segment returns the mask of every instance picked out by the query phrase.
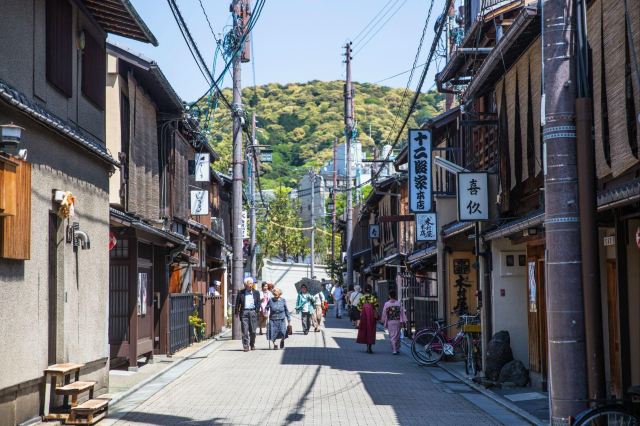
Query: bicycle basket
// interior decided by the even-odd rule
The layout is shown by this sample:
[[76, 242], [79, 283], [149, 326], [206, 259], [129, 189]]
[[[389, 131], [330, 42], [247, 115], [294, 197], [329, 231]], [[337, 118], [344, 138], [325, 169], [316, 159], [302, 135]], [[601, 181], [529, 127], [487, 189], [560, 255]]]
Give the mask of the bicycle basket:
[[465, 324], [461, 327], [464, 332], [475, 333], [480, 333], [481, 331], [481, 325], [479, 324]]

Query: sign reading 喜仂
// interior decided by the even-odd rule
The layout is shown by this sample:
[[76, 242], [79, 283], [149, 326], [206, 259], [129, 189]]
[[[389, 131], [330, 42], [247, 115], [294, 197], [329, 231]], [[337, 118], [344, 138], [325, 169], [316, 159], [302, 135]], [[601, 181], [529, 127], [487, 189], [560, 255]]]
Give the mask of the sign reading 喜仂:
[[408, 154], [409, 184], [409, 207], [411, 212], [416, 213], [425, 213], [432, 210], [431, 183], [431, 132], [427, 130], [409, 129]]
[[458, 217], [459, 221], [484, 221], [489, 219], [488, 172], [470, 173], [464, 172], [458, 174], [458, 185], [457, 189], [458, 197]]
[[437, 241], [437, 219], [435, 213], [425, 213], [423, 214], [416, 214], [415, 218], [416, 222], [416, 241]]

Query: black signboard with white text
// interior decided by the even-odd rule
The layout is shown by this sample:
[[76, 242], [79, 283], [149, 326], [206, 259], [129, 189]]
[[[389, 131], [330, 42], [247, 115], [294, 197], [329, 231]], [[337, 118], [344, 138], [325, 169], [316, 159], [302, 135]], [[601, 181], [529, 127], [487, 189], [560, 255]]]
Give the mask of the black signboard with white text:
[[431, 147], [432, 143], [431, 138], [431, 132], [427, 130], [411, 129], [409, 131], [408, 151], [409, 189], [409, 208], [412, 213], [426, 213], [432, 211], [432, 185], [431, 160], [432, 154]]

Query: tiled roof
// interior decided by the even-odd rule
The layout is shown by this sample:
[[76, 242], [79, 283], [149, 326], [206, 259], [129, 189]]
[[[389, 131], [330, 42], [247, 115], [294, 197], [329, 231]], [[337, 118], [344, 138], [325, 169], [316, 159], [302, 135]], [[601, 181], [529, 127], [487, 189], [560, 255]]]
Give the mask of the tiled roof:
[[96, 140], [81, 129], [63, 120], [50, 112], [5, 82], [0, 81], [0, 99], [15, 107], [31, 118], [48, 127], [56, 131], [60, 134], [72, 140], [78, 145], [103, 160], [114, 166], [119, 166], [119, 162], [112, 157], [104, 145]]

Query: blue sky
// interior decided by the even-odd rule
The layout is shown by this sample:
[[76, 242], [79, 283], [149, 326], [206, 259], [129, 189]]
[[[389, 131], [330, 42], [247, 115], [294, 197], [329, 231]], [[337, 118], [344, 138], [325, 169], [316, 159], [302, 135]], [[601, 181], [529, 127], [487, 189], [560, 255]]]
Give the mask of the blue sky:
[[[255, 65], [255, 80], [257, 84], [276, 82], [281, 83], [344, 79], [343, 46], [346, 41], [355, 39], [352, 72], [355, 81], [373, 83], [411, 68], [431, 0], [267, 0], [260, 18], [254, 30], [254, 63], [243, 64], [242, 77], [244, 86], [253, 85], [254, 78], [252, 69]], [[200, 96], [208, 87], [188, 51], [166, 1], [162, 0], [132, 0], [133, 4], [159, 41], [158, 47], [114, 36], [109, 39], [155, 60], [183, 99], [190, 101]], [[210, 63], [215, 49], [214, 40], [198, 0], [177, 0], [178, 5], [205, 59]], [[229, 16], [229, 0], [201, 0], [216, 34], [222, 33], [231, 22]], [[436, 0], [420, 62], [425, 62], [434, 34], [433, 29], [436, 17], [443, 12], [444, 0]], [[366, 43], [369, 36], [355, 38], [384, 6], [388, 12], [380, 21], [376, 28], [389, 19], [385, 25]], [[406, 87], [408, 73], [380, 83], [395, 87]], [[431, 88], [436, 69], [435, 62], [431, 67], [424, 89]], [[418, 71], [411, 86], [415, 87], [419, 75]], [[225, 87], [231, 82], [227, 77]]]

